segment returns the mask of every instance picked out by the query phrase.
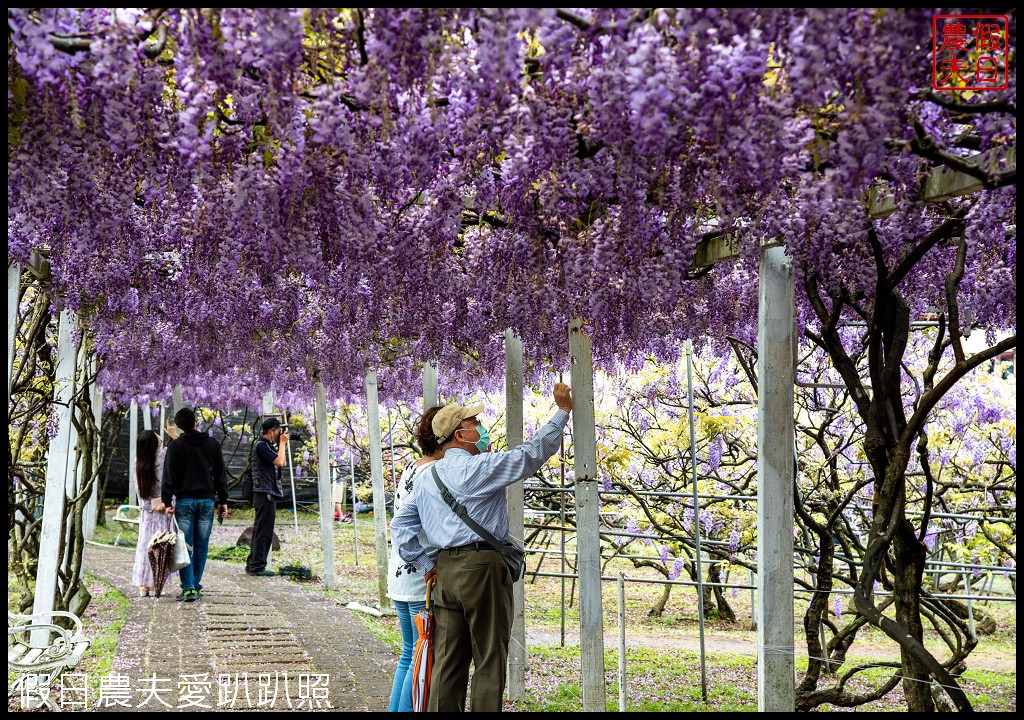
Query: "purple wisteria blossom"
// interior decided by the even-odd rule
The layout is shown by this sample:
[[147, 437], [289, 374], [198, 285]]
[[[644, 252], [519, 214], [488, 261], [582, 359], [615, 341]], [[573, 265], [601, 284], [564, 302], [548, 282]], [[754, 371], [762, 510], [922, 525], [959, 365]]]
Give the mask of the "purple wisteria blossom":
[[730, 559], [731, 560], [734, 553], [735, 553], [739, 550], [741, 538], [739, 528], [734, 527], [731, 532], [728, 545], [728, 551]]

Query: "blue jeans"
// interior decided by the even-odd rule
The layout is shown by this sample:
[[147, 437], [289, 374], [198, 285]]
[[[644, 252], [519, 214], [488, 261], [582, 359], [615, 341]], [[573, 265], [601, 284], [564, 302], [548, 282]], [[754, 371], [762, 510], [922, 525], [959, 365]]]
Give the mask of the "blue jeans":
[[425, 601], [415, 601], [411, 602], [392, 600], [398, 615], [402, 637], [402, 650], [395, 676], [389, 706], [389, 712], [412, 712], [412, 683], [414, 673], [410, 671], [416, 642], [418, 635], [413, 618], [425, 605]]
[[178, 571], [182, 590], [194, 589], [198, 591], [202, 589], [201, 582], [207, 559], [210, 538], [213, 524], [215, 504], [212, 498], [175, 498], [175, 517], [180, 529], [184, 533], [186, 541], [190, 548], [190, 564]]

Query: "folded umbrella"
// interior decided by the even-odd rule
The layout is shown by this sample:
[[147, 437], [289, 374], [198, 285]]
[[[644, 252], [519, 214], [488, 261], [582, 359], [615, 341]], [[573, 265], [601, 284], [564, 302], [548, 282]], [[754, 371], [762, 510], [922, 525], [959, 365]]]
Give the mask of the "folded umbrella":
[[148, 555], [153, 573], [153, 579], [156, 597], [160, 597], [163, 586], [169, 576], [174, 570], [173, 559], [176, 541], [176, 534], [172, 532], [157, 532], [153, 536], [148, 546]]
[[415, 615], [413, 619], [418, 631], [418, 636], [414, 649], [413, 663], [409, 671], [413, 673], [412, 688], [413, 712], [426, 712], [430, 688], [430, 682], [433, 663], [433, 645], [434, 619], [431, 607], [431, 585], [427, 584], [425, 607]]

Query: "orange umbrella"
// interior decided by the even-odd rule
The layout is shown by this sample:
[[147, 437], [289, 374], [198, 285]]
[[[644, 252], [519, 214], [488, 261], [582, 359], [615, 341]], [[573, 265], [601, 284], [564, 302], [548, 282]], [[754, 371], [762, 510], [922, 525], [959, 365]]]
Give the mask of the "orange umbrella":
[[412, 688], [413, 712], [426, 712], [429, 695], [431, 675], [433, 663], [433, 642], [434, 620], [430, 602], [431, 585], [427, 584], [425, 607], [415, 615], [413, 619], [418, 631], [418, 637], [415, 645], [412, 665], [409, 671], [413, 673]]

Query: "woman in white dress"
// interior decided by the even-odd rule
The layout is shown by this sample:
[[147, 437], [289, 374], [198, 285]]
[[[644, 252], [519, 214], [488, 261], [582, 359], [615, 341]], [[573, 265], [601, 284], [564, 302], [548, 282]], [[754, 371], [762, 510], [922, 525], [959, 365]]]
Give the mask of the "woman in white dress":
[[[399, 555], [397, 549], [393, 544], [390, 555], [388, 570], [388, 595], [398, 614], [402, 638], [402, 650], [395, 676], [389, 706], [389, 712], [412, 712], [412, 686], [413, 674], [410, 670], [417, 636], [413, 618], [425, 605], [426, 586], [422, 574], [414, 564], [406, 563]], [[431, 465], [443, 456], [431, 426], [433, 416], [441, 407], [429, 408], [421, 417], [416, 426], [416, 440], [424, 456], [406, 467], [395, 489], [394, 509], [395, 515], [412, 492], [414, 484], [427, 475]], [[427, 553], [435, 552], [421, 532], [420, 541]]]
[[[132, 584], [138, 587], [140, 596], [146, 597], [157, 594], [154, 579], [148, 555], [148, 543], [156, 532], [166, 532], [169, 528], [169, 519], [163, 512], [164, 506], [161, 500], [161, 488], [163, 461], [166, 450], [159, 435], [151, 430], [144, 430], [139, 435], [136, 442], [136, 459], [134, 471], [138, 501], [142, 509], [135, 560], [133, 567]], [[166, 429], [173, 438], [177, 437], [177, 430]]]

